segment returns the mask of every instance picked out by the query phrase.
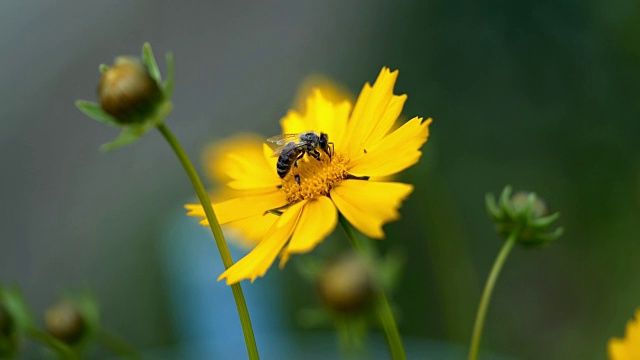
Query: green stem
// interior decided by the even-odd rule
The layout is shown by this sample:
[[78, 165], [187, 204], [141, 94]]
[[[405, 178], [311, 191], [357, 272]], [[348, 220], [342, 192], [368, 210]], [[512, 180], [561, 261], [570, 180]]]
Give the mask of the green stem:
[[488, 278], [485, 285], [481, 299], [476, 316], [468, 359], [471, 360], [476, 360], [478, 356], [480, 342], [484, 325], [484, 322], [494, 287], [500, 272], [510, 252], [514, 246], [519, 233], [518, 231], [513, 231], [503, 245], [498, 255], [495, 260]]
[[[230, 253], [223, 234], [207, 193], [195, 169], [187, 155], [177, 140], [170, 131], [164, 124], [157, 125], [157, 127], [174, 151], [188, 176], [203, 208], [207, 217], [213, 235], [226, 270], [233, 265], [233, 260]], [[249, 359], [259, 359], [259, 355], [254, 336], [251, 322], [242, 289], [240, 284], [236, 283], [231, 286], [236, 305], [243, 331]]]
[[141, 360], [142, 358], [137, 351], [124, 341], [123, 339], [116, 335], [105, 330], [100, 330], [96, 335], [97, 341], [110, 350], [115, 354], [127, 359], [137, 360]]
[[[384, 330], [385, 336], [391, 355], [392, 359], [397, 360], [402, 360], [406, 359], [406, 355], [396, 322], [393, 315], [392, 311], [386, 296], [382, 289], [378, 289], [375, 295], [376, 297], [376, 312]], [[339, 217], [339, 221], [346, 233], [354, 249], [359, 252], [367, 252], [367, 247], [360, 243], [358, 236], [353, 228], [345, 218], [340, 213]]]
[[27, 331], [30, 337], [56, 352], [62, 359], [71, 360], [77, 360], [81, 357], [71, 348], [48, 333], [38, 329], [34, 327], [29, 327]]

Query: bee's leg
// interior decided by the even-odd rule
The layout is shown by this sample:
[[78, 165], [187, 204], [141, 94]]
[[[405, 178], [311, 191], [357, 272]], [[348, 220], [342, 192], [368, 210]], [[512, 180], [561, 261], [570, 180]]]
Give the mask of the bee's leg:
[[315, 149], [309, 152], [309, 154], [317, 160], [320, 161], [320, 153], [316, 150]]
[[295, 174], [294, 177], [295, 180], [298, 185], [300, 185], [300, 176], [299, 174]]
[[298, 160], [301, 160], [303, 158], [304, 154], [304, 152], [302, 152], [296, 159], [294, 162], [294, 167], [298, 168]]
[[327, 155], [328, 155], [330, 160], [331, 160], [333, 155], [335, 152], [334, 147], [334, 143], [332, 142], [330, 142], [327, 144], [331, 146], [327, 148]]

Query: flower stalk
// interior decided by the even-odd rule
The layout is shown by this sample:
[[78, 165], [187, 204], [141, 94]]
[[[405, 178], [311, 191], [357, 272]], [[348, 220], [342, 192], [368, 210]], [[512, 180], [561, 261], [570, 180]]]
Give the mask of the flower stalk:
[[519, 235], [517, 230], [512, 232], [508, 238], [504, 243], [493, 265], [490, 273], [485, 285], [481, 299], [476, 316], [471, 343], [468, 360], [477, 360], [484, 322], [494, 287], [503, 266], [509, 254], [514, 246]]
[[[222, 231], [205, 188], [192, 163], [179, 142], [164, 124], [160, 123], [157, 128], [172, 148], [182, 165], [190, 180], [199, 200], [203, 207], [225, 268], [226, 269], [230, 268], [233, 264], [232, 258]], [[259, 359], [258, 349], [256, 344], [251, 322], [242, 289], [239, 283], [231, 285], [233, 294], [243, 331], [249, 359]]]
[[34, 327], [30, 327], [26, 329], [29, 336], [33, 339], [39, 342], [45, 346], [56, 352], [62, 359], [69, 360], [76, 360], [80, 359], [79, 355], [71, 348], [65, 344], [48, 333], [38, 329]]
[[[378, 286], [375, 291], [375, 298], [376, 302], [375, 306], [377, 315], [382, 325], [387, 343], [393, 360], [402, 360], [406, 359], [406, 355], [396, 322], [387, 298], [383, 290]], [[338, 219], [341, 225], [345, 231], [353, 248], [360, 253], [365, 253], [369, 250], [359, 240], [354, 228], [350, 224], [345, 217], [339, 214]]]
[[142, 358], [134, 348], [133, 348], [117, 335], [103, 329], [97, 332], [96, 336], [96, 340], [106, 348], [113, 352], [115, 354], [125, 359], [136, 360], [141, 360]]

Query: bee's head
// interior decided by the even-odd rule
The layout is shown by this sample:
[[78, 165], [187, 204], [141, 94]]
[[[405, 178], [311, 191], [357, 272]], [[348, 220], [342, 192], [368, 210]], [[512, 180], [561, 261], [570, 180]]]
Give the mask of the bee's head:
[[328, 147], [328, 135], [325, 133], [320, 133], [319, 142], [318, 144], [320, 148], [326, 151], [327, 151]]

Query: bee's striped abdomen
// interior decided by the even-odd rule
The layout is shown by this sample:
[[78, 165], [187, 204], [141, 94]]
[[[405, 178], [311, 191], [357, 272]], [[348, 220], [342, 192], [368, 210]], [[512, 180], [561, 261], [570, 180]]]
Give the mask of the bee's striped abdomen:
[[287, 153], [281, 153], [278, 159], [276, 167], [277, 168], [277, 172], [280, 178], [284, 178], [289, 171], [292, 165], [293, 165], [292, 161], [288, 158]]

